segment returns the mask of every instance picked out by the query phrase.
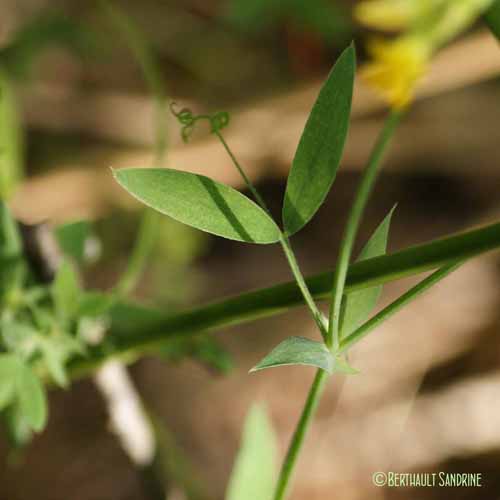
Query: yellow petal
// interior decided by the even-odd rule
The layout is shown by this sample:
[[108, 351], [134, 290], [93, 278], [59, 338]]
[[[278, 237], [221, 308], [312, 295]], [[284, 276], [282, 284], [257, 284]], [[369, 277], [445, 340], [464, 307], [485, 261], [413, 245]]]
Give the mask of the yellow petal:
[[361, 74], [362, 79], [394, 108], [400, 108], [405, 106], [412, 100], [416, 84], [426, 70], [429, 53], [424, 43], [420, 40], [408, 37], [401, 37], [393, 41], [374, 40], [368, 45], [368, 50], [374, 59], [362, 69]]
[[369, 0], [359, 3], [354, 10], [354, 17], [361, 23], [367, 26], [383, 30], [399, 30], [408, 27], [413, 21], [418, 14], [418, 3], [413, 0]]

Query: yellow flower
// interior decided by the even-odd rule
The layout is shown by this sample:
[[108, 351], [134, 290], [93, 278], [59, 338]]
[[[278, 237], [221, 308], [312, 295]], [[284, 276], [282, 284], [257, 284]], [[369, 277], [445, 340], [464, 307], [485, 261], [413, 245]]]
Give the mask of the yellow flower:
[[416, 84], [426, 71], [431, 55], [450, 40], [469, 26], [492, 4], [493, 0], [365, 0], [358, 4], [354, 14], [360, 22], [374, 28], [405, 31], [405, 33], [392, 40], [374, 40], [368, 47], [373, 59], [361, 72], [365, 81], [388, 101], [393, 108], [403, 108], [412, 100]]
[[360, 2], [355, 8], [354, 16], [359, 22], [367, 26], [384, 30], [398, 30], [407, 27], [417, 14], [419, 4], [412, 0], [368, 0]]
[[426, 71], [430, 54], [430, 49], [423, 40], [415, 37], [404, 36], [391, 41], [377, 39], [368, 44], [368, 49], [373, 58], [372, 62], [368, 63], [361, 71], [361, 76], [365, 82], [387, 100], [393, 108], [400, 109], [409, 104], [413, 98], [415, 86]]

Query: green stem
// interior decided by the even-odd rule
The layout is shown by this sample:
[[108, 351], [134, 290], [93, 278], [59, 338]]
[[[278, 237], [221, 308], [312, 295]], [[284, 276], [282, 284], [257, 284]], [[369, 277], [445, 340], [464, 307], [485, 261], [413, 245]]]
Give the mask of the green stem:
[[[331, 348], [332, 344], [336, 353], [339, 347], [338, 332], [341, 302], [347, 276], [352, 249], [363, 212], [375, 181], [377, 172], [387, 145], [395, 130], [400, 118], [399, 113], [391, 113], [376, 143], [365, 170], [353, 204], [350, 213], [341, 245], [334, 277], [328, 329], [324, 337], [327, 345]], [[318, 370], [290, 445], [279, 478], [274, 500], [283, 500], [287, 493], [294, 468], [307, 431], [310, 425], [312, 418], [321, 398], [322, 392], [326, 378], [326, 372]], [[318, 321], [322, 323], [321, 316]], [[322, 334], [324, 330], [320, 327]]]
[[252, 194], [255, 199], [262, 209], [270, 216], [270, 212], [265, 202], [259, 193], [241, 165], [237, 159], [229, 146], [220, 131], [214, 131], [215, 135], [217, 136], [231, 160], [233, 164], [238, 171], [240, 175], [243, 179], [246, 186]]
[[[297, 458], [313, 416], [321, 398], [322, 392], [327, 375], [325, 371], [318, 370], [293, 437], [280, 473], [275, 493], [274, 500], [283, 500], [286, 496]], [[419, 283], [377, 314], [340, 343], [340, 352], [345, 351], [359, 341], [371, 331], [419, 296], [459, 267], [464, 262], [459, 262], [443, 267]]]
[[[288, 262], [290, 268], [303, 297], [322, 336], [326, 338], [326, 326], [323, 317], [316, 304], [309, 289], [302, 273], [288, 237], [280, 230], [280, 243]], [[265, 202], [237, 159], [219, 130], [214, 132], [219, 139], [230, 158], [243, 179], [247, 187], [250, 191], [261, 208], [272, 218], [271, 214]]]
[[[246, 293], [172, 315], [153, 310], [137, 308], [141, 322], [127, 322], [125, 332], [122, 324], [117, 326], [112, 322], [111, 329], [106, 338], [106, 346], [97, 346], [89, 348], [88, 357], [73, 360], [70, 367], [72, 377], [80, 377], [87, 374], [111, 357], [122, 357], [135, 358], [154, 349], [166, 340], [182, 336], [189, 336], [214, 329], [218, 329], [281, 313], [304, 303], [304, 298], [296, 282], [288, 282]], [[406, 249], [390, 255], [386, 255], [351, 264], [348, 271], [345, 286], [346, 293], [404, 278], [462, 261], [495, 249], [500, 249], [500, 223], [496, 223], [484, 227], [433, 241]], [[306, 279], [306, 283], [313, 296], [318, 299], [330, 298], [333, 272], [326, 272]], [[130, 304], [122, 310], [118, 303], [113, 314], [120, 318], [121, 311], [130, 313]]]
[[291, 441], [288, 451], [281, 469], [273, 499], [276, 500], [284, 500], [290, 486], [290, 482], [297, 460], [302, 445], [320, 400], [328, 374], [323, 370], [319, 369], [316, 373], [300, 418]]
[[366, 167], [349, 214], [341, 244], [333, 281], [332, 296], [329, 313], [328, 333], [326, 343], [330, 347], [337, 351], [339, 346], [339, 327], [342, 298], [351, 255], [356, 236], [364, 210], [376, 179], [377, 173], [387, 147], [401, 118], [401, 113], [392, 111], [389, 115], [373, 149]]
[[314, 320], [323, 338], [326, 338], [327, 330], [325, 322], [322, 314], [319, 310], [315, 302], [304, 277], [300, 269], [289, 240], [285, 234], [281, 233], [280, 242], [289, 264], [290, 268], [306, 304], [308, 306]]
[[374, 329], [416, 298], [461, 266], [465, 262], [461, 261], [443, 267], [436, 271], [406, 292], [366, 322], [347, 337], [340, 341], [339, 351], [342, 352], [346, 351], [351, 347], [358, 342]]

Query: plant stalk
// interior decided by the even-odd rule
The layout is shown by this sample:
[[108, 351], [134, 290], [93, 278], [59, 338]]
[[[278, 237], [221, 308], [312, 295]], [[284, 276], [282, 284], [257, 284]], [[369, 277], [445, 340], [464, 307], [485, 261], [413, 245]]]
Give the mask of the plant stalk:
[[[304, 303], [303, 296], [295, 281], [248, 292], [185, 311], [173, 314], [137, 307], [142, 323], [113, 321], [104, 346], [89, 347], [88, 358], [74, 358], [69, 367], [72, 378], [79, 378], [92, 372], [107, 359], [121, 357], [131, 361], [170, 339], [194, 335], [211, 330], [219, 329], [285, 312]], [[405, 249], [393, 254], [381, 256], [350, 264], [344, 290], [348, 293], [432, 270], [474, 257], [495, 249], [500, 249], [500, 222]], [[325, 299], [330, 297], [333, 272], [326, 272], [306, 279], [308, 288], [316, 299]], [[119, 317], [123, 309], [119, 302], [111, 312], [113, 318]], [[130, 310], [131, 304], [124, 306], [126, 311]]]
[[[334, 275], [334, 280], [328, 327], [325, 340], [328, 347], [338, 353], [339, 345], [339, 320], [342, 297], [348, 271], [350, 258], [357, 231], [368, 199], [376, 179], [377, 171], [387, 146], [400, 120], [400, 113], [391, 112], [377, 140], [366, 167], [347, 221], [345, 232], [342, 240], [337, 264]], [[321, 368], [317, 373], [311, 388], [288, 450], [279, 478], [274, 500], [283, 500], [286, 496], [297, 460], [299, 454], [316, 409], [320, 401], [327, 374]]]
[[[280, 234], [280, 243], [288, 262], [290, 268], [302, 295], [323, 338], [326, 337], [327, 331], [323, 316], [319, 310], [309, 289], [301, 271], [299, 265], [288, 238], [278, 226]], [[272, 220], [272, 217], [267, 205], [237, 159], [229, 146], [220, 131], [215, 131], [216, 135], [219, 139], [230, 158], [243, 179], [247, 187], [252, 194], [259, 205], [268, 215]]]
[[339, 343], [339, 328], [342, 299], [351, 255], [355, 240], [364, 210], [374, 185], [378, 171], [388, 145], [401, 118], [401, 112], [392, 111], [388, 117], [371, 153], [370, 157], [366, 166], [352, 206], [349, 214], [341, 244], [333, 281], [332, 296], [329, 313], [328, 333], [326, 343], [329, 348], [333, 348], [334, 352], [338, 351]]
[[391, 303], [345, 338], [341, 339], [339, 347], [339, 352], [344, 352], [358, 342], [374, 329], [384, 322], [406, 305], [450, 274], [463, 264], [463, 260], [455, 263], [445, 266], [436, 271], [403, 294]]
[[291, 484], [291, 478], [293, 474], [299, 454], [307, 432], [310, 426], [321, 397], [328, 374], [324, 370], [318, 369], [313, 382], [309, 391], [308, 396], [298, 423], [293, 435], [288, 451], [281, 469], [273, 499], [276, 500], [281, 500], [285, 499]]

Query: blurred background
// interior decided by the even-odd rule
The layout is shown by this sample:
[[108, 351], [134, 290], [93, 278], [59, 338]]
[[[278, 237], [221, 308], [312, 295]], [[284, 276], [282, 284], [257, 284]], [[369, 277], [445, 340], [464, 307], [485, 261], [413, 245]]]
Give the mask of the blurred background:
[[[500, 278], [498, 254], [474, 259], [354, 348], [351, 361], [361, 374], [347, 378], [338, 375], [328, 387], [299, 464], [293, 499], [487, 499], [500, 498], [500, 342]], [[248, 370], [281, 340], [294, 334], [314, 338], [317, 332], [306, 311], [300, 308], [283, 315], [214, 333], [210, 344], [198, 343], [188, 352], [143, 358], [129, 369], [133, 382], [153, 420], [162, 464], [152, 472], [137, 466], [109, 425], [110, 396], [92, 379], [80, 380], [68, 390], [52, 390], [49, 427], [13, 461], [5, 438], [0, 440], [0, 498], [7, 500], [51, 500], [150, 499], [159, 497], [153, 483], [162, 483], [169, 500], [222, 500], [237, 449], [245, 416], [254, 400], [264, 401], [278, 435], [280, 454], [284, 454], [314, 373], [311, 368], [291, 367], [248, 375]], [[0, 11], [1, 77], [9, 80], [22, 131], [25, 177], [10, 204], [17, 218], [28, 224], [45, 222], [52, 226], [79, 219], [91, 220], [100, 257], [84, 269], [87, 287], [109, 290], [125, 267], [139, 224], [142, 209], [113, 180], [109, 168], [152, 165], [156, 108], [141, 70], [102, 3], [55, 0], [1, 0]], [[200, 113], [227, 109], [232, 118], [224, 136], [278, 215], [288, 169], [309, 111], [322, 82], [341, 50], [354, 38], [361, 63], [365, 58], [364, 43], [372, 33], [352, 23], [352, 0], [142, 0], [120, 0], [114, 4], [138, 25], [159, 63], [167, 97]], [[500, 47], [479, 24], [439, 53], [419, 91], [419, 97], [398, 132], [366, 214], [359, 240], [364, 241], [396, 201], [389, 251], [499, 218], [499, 157]], [[164, 217], [153, 252], [134, 296], [139, 302], [172, 311], [292, 278], [279, 248], [239, 244], [197, 232]], [[313, 221], [292, 242], [306, 274], [330, 269], [335, 261], [340, 235], [358, 179], [385, 113], [383, 104], [360, 83], [356, 87], [351, 128], [341, 169], [328, 200]], [[185, 145], [174, 117], [169, 115], [167, 166], [202, 173], [241, 189], [241, 184], [222, 148], [202, 125]], [[406, 472], [482, 472], [482, 489], [385, 489], [372, 486], [372, 473], [387, 470]], [[388, 303], [417, 279], [386, 285], [379, 307]], [[6, 124], [8, 111], [3, 107], [0, 123]], [[9, 134], [2, 124], [0, 136]]]

